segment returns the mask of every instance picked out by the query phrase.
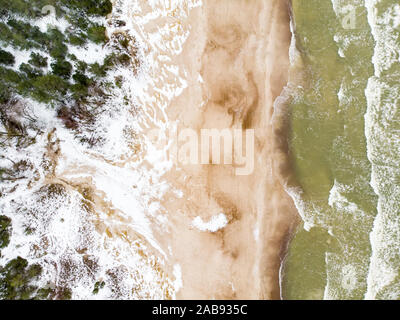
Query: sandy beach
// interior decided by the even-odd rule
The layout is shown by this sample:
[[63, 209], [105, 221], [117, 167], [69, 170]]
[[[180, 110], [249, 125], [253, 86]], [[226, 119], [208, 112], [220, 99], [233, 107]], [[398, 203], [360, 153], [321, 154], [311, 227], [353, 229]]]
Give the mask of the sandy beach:
[[[284, 190], [282, 170], [286, 167], [286, 159], [280, 141], [284, 136], [279, 133], [280, 124], [273, 121], [274, 103], [287, 82], [289, 63], [288, 55], [290, 42], [289, 12], [286, 0], [254, 1], [220, 0], [204, 2], [203, 6], [193, 9], [187, 20], [191, 32], [181, 52], [172, 62], [185, 69], [188, 74], [188, 85], [181, 95], [172, 101], [167, 110], [168, 119], [179, 122], [179, 126], [199, 131], [204, 128], [225, 128], [254, 129], [255, 134], [254, 171], [249, 175], [237, 176], [232, 165], [187, 165], [175, 167], [164, 176], [169, 184], [184, 192], [180, 198], [170, 191], [162, 201], [171, 226], [171, 233], [157, 235], [157, 240], [171, 255], [171, 265], [180, 264], [183, 284], [177, 295], [177, 299], [280, 299], [279, 270], [289, 234], [295, 223], [297, 214], [291, 199]], [[227, 220], [226, 226], [214, 232], [192, 227], [195, 218], [207, 221], [222, 212]]]

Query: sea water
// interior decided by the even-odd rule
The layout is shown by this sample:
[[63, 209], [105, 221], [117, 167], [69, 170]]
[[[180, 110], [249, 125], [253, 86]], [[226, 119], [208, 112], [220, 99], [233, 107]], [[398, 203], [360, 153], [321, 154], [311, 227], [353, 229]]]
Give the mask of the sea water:
[[394, 0], [292, 0], [292, 28], [293, 32], [291, 78], [288, 86], [290, 93], [290, 131], [289, 135], [290, 157], [296, 181], [286, 187], [294, 200], [303, 221], [292, 239], [281, 272], [282, 297], [288, 299], [400, 299], [400, 293], [400, 133], [400, 83], [400, 3]]

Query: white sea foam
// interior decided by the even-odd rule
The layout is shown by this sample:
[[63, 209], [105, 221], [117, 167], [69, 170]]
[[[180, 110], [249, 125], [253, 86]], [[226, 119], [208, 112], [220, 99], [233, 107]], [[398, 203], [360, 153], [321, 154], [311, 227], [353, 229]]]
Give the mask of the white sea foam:
[[356, 220], [360, 220], [366, 215], [355, 203], [351, 202], [343, 195], [347, 192], [351, 191], [350, 187], [340, 183], [335, 180], [334, 185], [330, 191], [328, 201], [329, 206], [333, 208], [339, 213], [346, 213], [351, 214], [352, 218]]
[[289, 58], [291, 65], [294, 65], [297, 60], [300, 56], [300, 54], [297, 49], [296, 47], [295, 28], [295, 23], [293, 19], [294, 18], [291, 18], [290, 23], [291, 37], [291, 41], [289, 49]]
[[367, 139], [368, 157], [372, 165], [371, 185], [378, 196], [378, 211], [370, 237], [372, 250], [368, 279], [368, 286], [365, 299], [398, 299], [400, 295], [399, 272], [398, 266], [400, 261], [399, 253], [400, 223], [399, 213], [400, 189], [397, 178], [400, 174], [398, 164], [400, 157], [400, 139], [398, 105], [400, 101], [398, 84], [392, 82], [383, 74], [393, 66], [398, 66], [400, 47], [398, 43], [398, 16], [400, 9], [399, 4], [392, 4], [378, 11], [377, 6], [381, 1], [367, 0], [365, 5], [368, 11], [368, 20], [376, 43], [373, 61], [376, 76], [370, 78], [365, 93], [368, 103], [368, 108], [365, 117], [365, 132]]
[[394, 4], [389, 7], [384, 14], [379, 14], [376, 5], [381, 1], [377, 0], [366, 0], [365, 5], [368, 11], [368, 21], [371, 27], [372, 33], [376, 42], [373, 59], [373, 63], [375, 68], [375, 76], [379, 77], [384, 71], [389, 69], [393, 64], [400, 62], [399, 51], [396, 34], [396, 29], [399, 22], [400, 4]]
[[[327, 282], [324, 292], [325, 299], [345, 299], [358, 296], [366, 285], [366, 277], [369, 271], [365, 263], [368, 250], [368, 233], [373, 220], [372, 212], [365, 212], [365, 206], [354, 195], [360, 192], [369, 192], [367, 183], [369, 178], [367, 173], [350, 182], [346, 175], [341, 175], [340, 171], [350, 170], [359, 166], [365, 169], [368, 164], [360, 155], [349, 150], [350, 140], [347, 136], [351, 131], [350, 119], [343, 118], [343, 134], [338, 133], [332, 141], [332, 148], [342, 162], [330, 163], [332, 180], [332, 185], [327, 199], [316, 199], [318, 198], [304, 199], [301, 188], [286, 188], [293, 200], [304, 223], [305, 230], [309, 230], [315, 226], [323, 227], [340, 246], [328, 249], [326, 253], [326, 264]], [[337, 0], [332, 0], [332, 7], [337, 17], [333, 37], [338, 49], [338, 66], [344, 66], [337, 75], [343, 76], [337, 95], [338, 100], [337, 113], [354, 114], [354, 106], [359, 105], [360, 101], [354, 91], [365, 79], [360, 78], [359, 74], [361, 70], [365, 70], [365, 59], [354, 60], [354, 47], [361, 43], [366, 46], [367, 33], [360, 27], [363, 17], [360, 13], [360, 6], [363, 6], [363, 1]], [[355, 29], [347, 29], [341, 24], [344, 17], [350, 13], [351, 9], [356, 9]], [[299, 99], [303, 103], [302, 88], [298, 88], [297, 92], [292, 93], [294, 100]], [[317, 116], [321, 117], [324, 113], [320, 111]], [[320, 88], [315, 88], [316, 93]], [[346, 168], [347, 164], [350, 168]]]
[[226, 214], [221, 213], [220, 214], [213, 216], [212, 217], [208, 222], [204, 222], [202, 218], [198, 216], [198, 217], [194, 218], [192, 222], [192, 226], [204, 232], [208, 231], [211, 232], [215, 232], [225, 227], [228, 223], [228, 221], [225, 215]]

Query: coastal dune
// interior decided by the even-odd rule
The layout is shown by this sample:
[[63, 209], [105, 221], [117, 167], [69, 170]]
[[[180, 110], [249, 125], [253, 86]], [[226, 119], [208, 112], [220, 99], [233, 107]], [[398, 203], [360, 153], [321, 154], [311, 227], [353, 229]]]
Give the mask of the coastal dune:
[[[180, 197], [169, 191], [162, 200], [170, 225], [170, 232], [157, 234], [157, 240], [170, 254], [171, 267], [179, 264], [182, 282], [176, 298], [187, 299], [280, 299], [279, 271], [289, 235], [295, 224], [297, 215], [293, 202], [284, 190], [282, 168], [287, 167], [286, 157], [279, 141], [284, 138], [275, 127], [281, 125], [273, 121], [274, 104], [287, 82], [289, 63], [288, 55], [291, 36], [288, 4], [286, 0], [253, 1], [237, 0], [220, 0], [216, 1], [204, 1], [203, 5], [192, 10], [185, 23], [189, 24], [190, 33], [181, 53], [173, 58], [173, 62], [187, 72], [188, 87], [171, 102], [166, 111], [169, 120], [178, 123], [178, 128], [190, 128], [199, 134], [202, 129], [232, 129], [241, 130], [245, 136], [246, 130], [254, 129], [254, 170], [248, 175], [235, 175], [235, 164], [176, 165], [164, 176], [174, 190], [182, 190]], [[194, 226], [195, 219], [206, 222], [222, 214], [225, 218], [224, 225], [216, 230], [201, 229]]]

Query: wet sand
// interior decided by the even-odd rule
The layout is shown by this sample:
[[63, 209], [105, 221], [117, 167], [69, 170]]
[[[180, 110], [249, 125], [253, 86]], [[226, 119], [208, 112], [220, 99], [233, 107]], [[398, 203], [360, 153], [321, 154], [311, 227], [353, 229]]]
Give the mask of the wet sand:
[[[171, 269], [174, 264], [181, 265], [183, 286], [176, 295], [178, 299], [280, 299], [279, 270], [289, 234], [295, 223], [297, 214], [292, 201], [283, 188], [285, 170], [287, 166], [284, 147], [284, 134], [280, 133], [281, 124], [273, 120], [274, 102], [281, 93], [287, 81], [289, 64], [290, 29], [288, 4], [286, 0], [208, 0], [200, 7], [192, 10], [188, 19], [191, 30], [182, 52], [172, 61], [188, 72], [188, 87], [167, 108], [168, 119], [179, 122], [181, 127], [192, 128], [198, 131], [203, 128], [237, 128], [255, 130], [255, 156], [254, 173], [246, 176], [236, 176], [232, 165], [187, 165], [172, 169], [165, 177], [172, 187], [184, 191], [181, 199], [171, 192], [163, 198], [163, 206], [167, 212], [171, 233], [158, 234], [157, 239], [170, 255]], [[219, 213], [224, 213], [228, 220], [227, 226], [215, 232], [200, 231], [192, 226], [193, 218], [200, 217], [206, 222]], [[199, 82], [199, 73], [203, 80]]]

